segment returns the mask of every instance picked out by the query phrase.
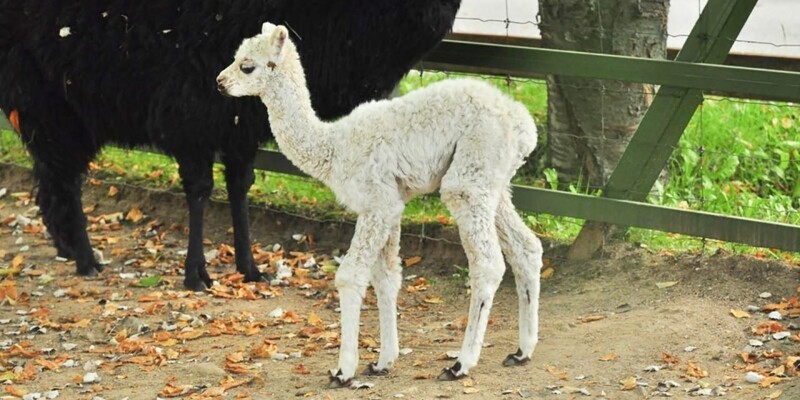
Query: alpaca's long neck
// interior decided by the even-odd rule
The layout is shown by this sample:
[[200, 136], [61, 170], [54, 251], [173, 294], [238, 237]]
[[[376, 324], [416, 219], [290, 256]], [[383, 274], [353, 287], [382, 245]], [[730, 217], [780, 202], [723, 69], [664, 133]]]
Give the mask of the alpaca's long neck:
[[280, 149], [295, 165], [306, 173], [325, 182], [330, 174], [330, 164], [332, 152], [332, 148], [326, 128], [326, 124], [318, 118], [312, 107], [310, 96], [302, 66], [296, 54], [292, 48], [282, 65], [278, 67], [277, 74], [273, 77], [268, 90], [261, 95], [262, 102], [268, 107], [269, 118], [272, 131]]

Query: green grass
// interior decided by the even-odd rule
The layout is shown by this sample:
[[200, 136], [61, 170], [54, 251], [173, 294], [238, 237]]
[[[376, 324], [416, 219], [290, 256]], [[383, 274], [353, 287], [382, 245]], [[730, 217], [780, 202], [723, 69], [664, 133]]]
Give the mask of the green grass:
[[[800, 116], [800, 108], [792, 104], [707, 98], [695, 115], [670, 160], [668, 181], [665, 185], [657, 184], [650, 201], [657, 204], [800, 225]], [[337, 204], [332, 193], [317, 181], [259, 170], [251, 194], [253, 203], [321, 219], [353, 219], [353, 215]], [[181, 191], [176, 166], [170, 158], [150, 153], [109, 148], [98, 157], [96, 177], [110, 181], [119, 180], [128, 183], [177, 191]], [[628, 239], [662, 251], [696, 251], [702, 248], [712, 251], [721, 246], [732, 251], [776, 257], [788, 257], [783, 253], [712, 241], [704, 242], [695, 238], [640, 229], [630, 229]], [[496, 78], [484, 78], [527, 106], [541, 128], [546, 126], [547, 90], [543, 81]], [[578, 234], [583, 220], [545, 215], [525, 215], [526, 220], [538, 234], [557, 241], [570, 241]], [[450, 223], [449, 214], [434, 195], [412, 200], [404, 215], [404, 223], [439, 222]], [[542, 168], [542, 150], [533, 157], [532, 166], [521, 171], [514, 182], [541, 187], [557, 187], [554, 170]], [[0, 162], [30, 165], [30, 161], [16, 136], [10, 132], [0, 134]], [[401, 94], [456, 75], [443, 73], [421, 73], [414, 71], [402, 81], [399, 89]], [[215, 196], [224, 198], [224, 183], [221, 166], [216, 165], [214, 171], [216, 189]], [[581, 184], [567, 184], [568, 190], [577, 191]]]

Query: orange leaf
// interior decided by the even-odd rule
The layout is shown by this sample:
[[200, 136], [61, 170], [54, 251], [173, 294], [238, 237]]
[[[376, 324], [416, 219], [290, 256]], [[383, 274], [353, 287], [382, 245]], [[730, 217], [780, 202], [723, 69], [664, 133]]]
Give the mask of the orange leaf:
[[688, 361], [687, 364], [686, 375], [691, 377], [698, 378], [704, 378], [709, 375], [707, 371], [702, 369], [699, 364], [693, 361]]
[[229, 362], [234, 363], [239, 363], [243, 361], [244, 361], [244, 356], [242, 352], [235, 352], [237, 353], [233, 353], [226, 356], [226, 360]]
[[13, 396], [15, 396], [21, 398], [26, 394], [27, 394], [27, 392], [14, 386], [10, 385], [6, 385], [4, 388], [5, 392]]
[[763, 388], [767, 388], [771, 387], [775, 384], [782, 382], [782, 378], [775, 376], [767, 376], [759, 382], [759, 386]]
[[588, 323], [597, 321], [605, 319], [606, 317], [602, 315], [594, 315], [592, 316], [586, 316], [580, 319], [581, 324], [582, 323]]
[[119, 189], [115, 186], [110, 186], [109, 189], [108, 193], [108, 197], [114, 197], [119, 193]]
[[249, 383], [254, 379], [253, 377], [247, 378], [240, 380], [236, 380], [229, 376], [225, 377], [220, 383], [220, 385], [224, 391], [230, 390], [230, 389], [245, 385]]
[[739, 319], [744, 318], [750, 318], [750, 314], [743, 310], [737, 309], [731, 309], [730, 311], [731, 313], [734, 317]]
[[609, 353], [599, 358], [599, 361], [614, 361], [618, 359], [619, 357], [619, 355], [615, 353]]
[[423, 257], [417, 256], [413, 256], [415, 257], [408, 258], [404, 260], [404, 266], [406, 267], [410, 267], [415, 265], [421, 262], [422, 258]]
[[680, 360], [676, 357], [668, 353], [662, 351], [661, 356], [662, 360], [667, 363], [671, 365], [675, 365], [680, 363]]
[[293, 368], [293, 372], [297, 374], [301, 374], [306, 375], [310, 374], [310, 371], [306, 368], [304, 364], [298, 364]]
[[21, 132], [20, 127], [20, 121], [19, 114], [18, 110], [14, 109], [12, 109], [9, 114], [8, 117], [9, 117], [9, 121], [15, 132], [19, 133]]
[[308, 316], [307, 320], [307, 324], [313, 326], [317, 327], [322, 325], [323, 323], [319, 316], [313, 312]]
[[207, 333], [207, 331], [203, 330], [188, 330], [190, 331], [185, 331], [181, 332], [176, 335], [176, 338], [180, 340], [192, 340], [197, 339], [201, 337]]
[[11, 269], [15, 270], [19, 270], [22, 265], [24, 261], [24, 255], [22, 254], [17, 254], [12, 260], [10, 266]]
[[621, 390], [625, 391], [632, 390], [636, 388], [637, 387], [636, 378], [634, 377], [628, 377], [628, 378], [621, 380], [620, 383], [622, 386]]
[[130, 209], [125, 218], [130, 221], [134, 223], [138, 223], [144, 218], [144, 214], [142, 212], [138, 207], [135, 206]]

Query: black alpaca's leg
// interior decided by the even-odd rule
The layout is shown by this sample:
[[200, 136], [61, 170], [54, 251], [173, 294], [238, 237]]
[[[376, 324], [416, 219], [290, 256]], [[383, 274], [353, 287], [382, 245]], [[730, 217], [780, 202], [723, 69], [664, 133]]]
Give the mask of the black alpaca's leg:
[[247, 194], [254, 181], [253, 160], [243, 161], [223, 157], [223, 162], [225, 166], [225, 173], [226, 183], [231, 210], [234, 232], [234, 243], [237, 271], [245, 276], [245, 282], [268, 281], [268, 278], [259, 272], [254, 261], [250, 240]]
[[95, 275], [102, 270], [102, 266], [96, 261], [86, 230], [87, 224], [81, 201], [81, 179], [82, 171], [71, 165], [58, 167], [46, 164], [37, 158], [35, 162], [35, 173], [38, 183], [38, 189], [36, 201], [41, 210], [44, 223], [53, 239], [59, 256], [76, 260], [77, 275], [89, 276]]
[[203, 247], [203, 224], [204, 212], [213, 188], [213, 174], [212, 170], [213, 160], [212, 156], [202, 157], [195, 154], [194, 157], [178, 158], [179, 170], [186, 196], [189, 212], [189, 241], [187, 255], [185, 261], [185, 274], [184, 285], [188, 290], [201, 291], [212, 285], [212, 281], [208, 275]]

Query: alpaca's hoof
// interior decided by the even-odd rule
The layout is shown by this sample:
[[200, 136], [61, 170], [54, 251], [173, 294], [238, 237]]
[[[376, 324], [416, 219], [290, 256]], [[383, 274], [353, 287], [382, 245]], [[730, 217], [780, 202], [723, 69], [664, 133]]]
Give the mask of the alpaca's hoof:
[[91, 263], [88, 267], [78, 268], [76, 273], [80, 276], [87, 277], [96, 277], [99, 273], [103, 271], [104, 267], [96, 263]]
[[460, 362], [456, 362], [452, 367], [443, 369], [442, 373], [437, 377], [437, 380], [442, 381], [453, 381], [461, 379], [467, 377], [468, 375], [462, 371]]
[[389, 371], [388, 368], [383, 368], [381, 369], [377, 367], [377, 363], [369, 363], [364, 373], [365, 375], [372, 376], [384, 376], [388, 375]]
[[345, 388], [350, 387], [352, 382], [352, 378], [347, 379], [343, 379], [341, 369], [335, 372], [331, 369], [330, 374], [328, 388], [332, 389]]
[[255, 272], [249, 272], [245, 274], [244, 282], [249, 283], [256, 282], [269, 283], [272, 278], [270, 274], [266, 273], [262, 273], [256, 270]]
[[188, 290], [196, 292], [201, 292], [206, 290], [212, 284], [207, 283], [202, 280], [198, 278], [199, 279], [184, 279], [184, 287]]
[[516, 353], [508, 355], [503, 362], [503, 366], [509, 367], [512, 366], [519, 366], [527, 364], [530, 360], [530, 357], [526, 356], [523, 356], [521, 349], [518, 349]]

